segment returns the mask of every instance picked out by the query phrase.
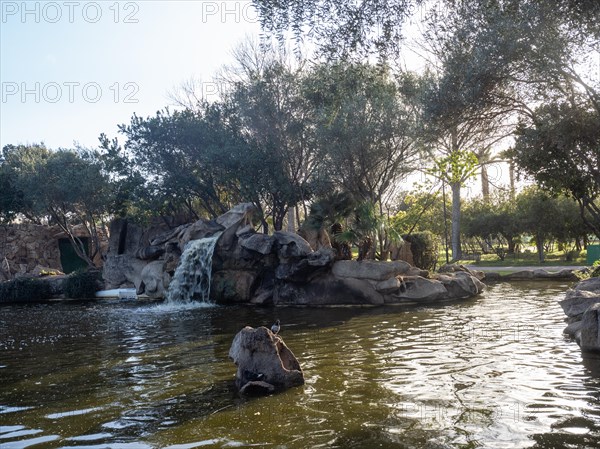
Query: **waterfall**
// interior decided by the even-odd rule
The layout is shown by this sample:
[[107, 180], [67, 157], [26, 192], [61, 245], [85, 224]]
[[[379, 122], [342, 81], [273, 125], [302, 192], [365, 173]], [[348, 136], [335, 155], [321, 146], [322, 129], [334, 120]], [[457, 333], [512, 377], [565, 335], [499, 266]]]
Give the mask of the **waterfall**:
[[218, 233], [213, 236], [191, 241], [187, 243], [169, 287], [167, 295], [167, 302], [172, 303], [182, 303], [194, 301], [199, 301], [205, 303], [210, 303], [210, 287], [211, 281], [212, 259], [213, 254], [216, 243], [222, 233]]

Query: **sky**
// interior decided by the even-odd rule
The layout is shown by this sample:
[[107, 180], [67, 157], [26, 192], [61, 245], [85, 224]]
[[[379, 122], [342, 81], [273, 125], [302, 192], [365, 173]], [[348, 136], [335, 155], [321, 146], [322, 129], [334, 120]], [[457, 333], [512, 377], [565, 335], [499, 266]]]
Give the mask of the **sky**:
[[231, 50], [248, 36], [258, 37], [260, 30], [257, 15], [250, 2], [242, 0], [212, 1], [12, 1], [0, 0], [0, 78], [1, 86], [0, 119], [0, 146], [44, 142], [48, 148], [73, 148], [75, 142], [88, 147], [95, 147], [102, 132], [113, 138], [118, 133], [117, 124], [128, 123], [133, 114], [148, 116], [173, 103], [168, 94], [191, 78], [202, 80], [202, 91], [209, 97], [216, 87], [211, 78], [224, 64], [232, 63]]
[[[217, 87], [212, 78], [221, 67], [234, 61], [230, 52], [248, 38], [258, 39], [260, 32], [258, 16], [249, 0], [123, 1], [14, 1], [0, 0], [0, 149], [8, 144], [30, 144], [43, 142], [49, 148], [97, 147], [99, 134], [104, 133], [110, 138], [119, 137], [118, 124], [128, 124], [133, 114], [146, 117], [167, 106], [176, 107], [169, 95], [191, 78], [201, 81], [201, 91], [207, 99], [216, 94]], [[491, 181], [506, 184], [506, 167], [499, 166], [490, 167]], [[413, 52], [402, 56], [402, 64], [409, 69], [418, 70], [422, 64]], [[417, 23], [405, 23], [409, 35], [418, 35]], [[468, 192], [478, 185], [474, 182], [466, 187]]]

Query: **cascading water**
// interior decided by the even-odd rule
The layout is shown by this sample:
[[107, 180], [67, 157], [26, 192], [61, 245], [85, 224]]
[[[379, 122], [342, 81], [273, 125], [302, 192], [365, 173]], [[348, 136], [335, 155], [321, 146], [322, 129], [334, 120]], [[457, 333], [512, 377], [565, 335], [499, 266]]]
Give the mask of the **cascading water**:
[[213, 254], [216, 243], [222, 233], [218, 233], [213, 236], [191, 241], [187, 243], [168, 290], [167, 297], [167, 302], [172, 303], [184, 303], [194, 301], [198, 301], [204, 303], [210, 303], [210, 287], [211, 281], [212, 259]]

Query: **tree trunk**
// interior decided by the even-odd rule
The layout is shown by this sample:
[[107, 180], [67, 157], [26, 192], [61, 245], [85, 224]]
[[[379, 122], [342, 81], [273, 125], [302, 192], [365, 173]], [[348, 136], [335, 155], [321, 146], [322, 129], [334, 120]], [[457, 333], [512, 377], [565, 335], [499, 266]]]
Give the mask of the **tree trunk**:
[[[296, 229], [300, 229], [301, 223], [301, 211], [299, 207], [297, 206], [295, 207], [296, 225]], [[306, 214], [303, 216], [306, 217]]]
[[516, 244], [513, 237], [511, 236], [507, 236], [504, 238], [506, 238], [508, 245], [508, 253], [509, 255], [513, 255], [515, 252], [515, 248]]
[[287, 214], [287, 210], [283, 208], [278, 208], [274, 207], [273, 210], [273, 225], [274, 231], [281, 231], [283, 230], [283, 226], [284, 218], [285, 218]]
[[451, 232], [452, 254], [453, 260], [460, 260], [462, 257], [461, 249], [460, 232], [461, 204], [461, 186], [460, 182], [451, 183], [452, 195], [452, 227]]
[[360, 242], [359, 241], [358, 250], [358, 261], [370, 259], [372, 254], [372, 250], [374, 246], [373, 240], [369, 237], [367, 237]]
[[514, 200], [516, 194], [515, 179], [515, 165], [513, 161], [509, 161], [509, 172], [510, 192], [510, 198]]
[[296, 233], [296, 210], [293, 206], [288, 209], [287, 218], [287, 231], [292, 233]]
[[535, 238], [536, 238], [536, 245], [540, 264], [545, 262], [544, 244], [544, 240], [542, 236], [538, 234]]
[[489, 179], [486, 166], [482, 164], [481, 169], [481, 178], [482, 196], [485, 203], [489, 202], [490, 192], [490, 186]]
[[269, 233], [269, 225], [267, 221], [263, 218], [261, 218], [261, 222], [263, 229], [263, 233], [268, 235]]

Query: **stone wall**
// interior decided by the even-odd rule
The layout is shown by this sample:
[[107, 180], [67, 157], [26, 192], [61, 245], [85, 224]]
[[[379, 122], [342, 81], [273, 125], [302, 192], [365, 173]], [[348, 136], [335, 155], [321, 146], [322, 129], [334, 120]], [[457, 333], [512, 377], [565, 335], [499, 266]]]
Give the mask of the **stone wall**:
[[61, 270], [60, 254], [56, 228], [26, 223], [4, 226], [0, 226], [0, 279], [6, 280], [21, 275], [32, 273], [36, 266], [41, 266]]
[[[67, 237], [58, 226], [47, 226], [28, 223], [0, 225], [0, 281], [12, 279], [19, 276], [40, 274], [35, 271], [40, 267], [63, 271], [59, 246], [59, 240]], [[76, 229], [77, 236], [86, 237], [87, 233], [84, 228]], [[102, 267], [102, 259], [98, 256], [94, 261], [98, 267]]]

